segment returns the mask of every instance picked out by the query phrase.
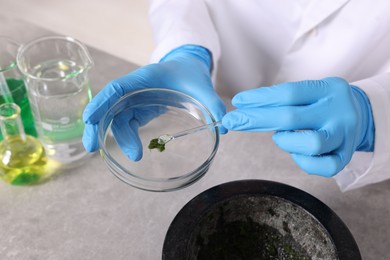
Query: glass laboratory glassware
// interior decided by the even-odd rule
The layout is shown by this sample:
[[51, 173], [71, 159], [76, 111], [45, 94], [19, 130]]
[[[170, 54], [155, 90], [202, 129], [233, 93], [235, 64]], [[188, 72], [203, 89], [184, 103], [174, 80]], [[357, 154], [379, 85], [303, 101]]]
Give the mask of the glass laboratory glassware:
[[44, 148], [38, 140], [31, 136], [25, 134], [20, 116], [20, 109], [16, 103], [5, 103], [0, 106], [0, 126], [3, 137], [4, 137], [0, 144], [0, 177], [6, 182], [15, 185], [25, 185], [34, 184], [42, 181], [45, 177], [47, 160]]
[[85, 150], [82, 144], [82, 137], [84, 126], [82, 119], [82, 113], [86, 105], [91, 99], [91, 94], [88, 75], [87, 73], [93, 66], [93, 61], [85, 45], [79, 41], [73, 38], [65, 36], [51, 36], [40, 38], [32, 41], [22, 46], [19, 51], [17, 58], [17, 63], [21, 72], [26, 76], [26, 83], [29, 97], [38, 132], [38, 137], [45, 147], [48, 157], [61, 163], [63, 168], [70, 168], [79, 165], [89, 154]]
[[[146, 88], [126, 94], [110, 108], [99, 122], [99, 142], [102, 157], [109, 170], [119, 179], [132, 186], [143, 190], [164, 192], [180, 189], [188, 186], [201, 179], [208, 171], [218, 150], [219, 144], [219, 131], [217, 127], [211, 127], [177, 139], [167, 143], [164, 151], [149, 148], [150, 141], [164, 134], [180, 132], [187, 129], [202, 126], [209, 123], [217, 124], [214, 118], [207, 108], [193, 98], [183, 93], [173, 90], [158, 88]], [[122, 149], [124, 142], [128, 147], [142, 145], [142, 158], [137, 161], [130, 160]], [[114, 134], [122, 129], [128, 133], [121, 146]], [[134, 120], [138, 123], [137, 131], [139, 139], [132, 135], [125, 123], [131, 126]]]
[[[21, 116], [25, 132], [30, 135], [37, 137], [37, 132], [35, 127], [34, 120], [31, 110], [29, 101], [22, 73], [19, 70], [16, 64], [16, 57], [20, 44], [13, 40], [3, 36], [0, 36], [0, 104], [7, 102], [15, 103], [21, 108]], [[3, 138], [0, 134], [0, 140]]]

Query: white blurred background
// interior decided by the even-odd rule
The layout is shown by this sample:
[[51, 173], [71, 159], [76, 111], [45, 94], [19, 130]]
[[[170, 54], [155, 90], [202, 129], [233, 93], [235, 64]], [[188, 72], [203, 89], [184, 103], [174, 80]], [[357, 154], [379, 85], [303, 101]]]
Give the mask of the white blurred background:
[[50, 30], [58, 34], [67, 35], [71, 36], [89, 45], [142, 66], [148, 62], [153, 46], [153, 40], [150, 26], [148, 20], [148, 0], [68, 0], [64, 1], [54, 0], [0, 0], [0, 13], [4, 13], [30, 22]]

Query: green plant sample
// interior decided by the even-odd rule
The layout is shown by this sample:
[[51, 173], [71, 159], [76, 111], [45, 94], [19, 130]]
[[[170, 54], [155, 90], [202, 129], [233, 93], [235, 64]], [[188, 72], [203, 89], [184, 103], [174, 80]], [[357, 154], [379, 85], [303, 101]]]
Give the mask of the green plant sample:
[[155, 138], [151, 140], [148, 146], [149, 150], [156, 149], [161, 152], [163, 152], [165, 149], [165, 143], [161, 143], [159, 142], [159, 138]]

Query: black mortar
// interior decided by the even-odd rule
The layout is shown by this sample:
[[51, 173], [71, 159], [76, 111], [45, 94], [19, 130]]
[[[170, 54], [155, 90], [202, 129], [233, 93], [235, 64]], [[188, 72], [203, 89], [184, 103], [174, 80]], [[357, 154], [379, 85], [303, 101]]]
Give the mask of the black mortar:
[[294, 187], [275, 182], [259, 180], [245, 180], [221, 184], [203, 192], [187, 203], [177, 215], [171, 224], [165, 238], [162, 259], [166, 260], [181, 259], [209, 259], [282, 259], [286, 260], [305, 259], [324, 259], [357, 260], [361, 259], [358, 247], [351, 233], [339, 217], [326, 205], [311, 195]]

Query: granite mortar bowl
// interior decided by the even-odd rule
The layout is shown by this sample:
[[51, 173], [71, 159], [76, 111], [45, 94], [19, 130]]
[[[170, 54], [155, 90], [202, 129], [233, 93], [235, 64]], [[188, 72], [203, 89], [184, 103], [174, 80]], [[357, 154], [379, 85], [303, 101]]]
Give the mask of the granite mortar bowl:
[[336, 214], [322, 202], [306, 192], [285, 184], [261, 180], [244, 180], [221, 184], [203, 192], [186, 204], [176, 216], [169, 227], [164, 242], [162, 260], [179, 259], [306, 259], [321, 259], [360, 260], [361, 256], [357, 245], [348, 228]]

